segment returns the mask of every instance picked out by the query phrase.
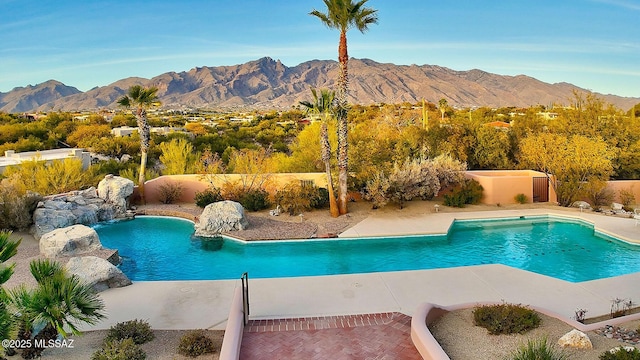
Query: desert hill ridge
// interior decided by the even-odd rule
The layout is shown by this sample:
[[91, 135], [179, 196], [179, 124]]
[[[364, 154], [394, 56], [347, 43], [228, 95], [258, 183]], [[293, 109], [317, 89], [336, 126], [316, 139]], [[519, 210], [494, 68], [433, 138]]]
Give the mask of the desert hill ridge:
[[[287, 109], [301, 101], [311, 99], [310, 88], [333, 88], [338, 70], [338, 62], [331, 60], [311, 60], [292, 67], [287, 67], [278, 60], [266, 57], [238, 65], [210, 67], [196, 67], [188, 71], [163, 73], [150, 79], [134, 77], [122, 79], [106, 86], [99, 87], [83, 92], [74, 87], [52, 80], [34, 86], [18, 87], [6, 93], [0, 93], [0, 111], [12, 113], [36, 111], [60, 111], [91, 110], [117, 107], [116, 101], [134, 84], [158, 87], [159, 98], [165, 107], [181, 107], [279, 109]], [[380, 63], [373, 60], [351, 58], [349, 64], [350, 102], [359, 104], [408, 102], [415, 103], [424, 99], [436, 103], [444, 97], [450, 105], [460, 107], [502, 107], [507, 106], [526, 107], [535, 105], [568, 104], [573, 97], [573, 90], [585, 93], [590, 91], [565, 82], [550, 84], [525, 75], [510, 76], [494, 74], [477, 69], [459, 71], [435, 65], [397, 65], [389, 63]], [[625, 111], [640, 102], [640, 98], [595, 94]]]

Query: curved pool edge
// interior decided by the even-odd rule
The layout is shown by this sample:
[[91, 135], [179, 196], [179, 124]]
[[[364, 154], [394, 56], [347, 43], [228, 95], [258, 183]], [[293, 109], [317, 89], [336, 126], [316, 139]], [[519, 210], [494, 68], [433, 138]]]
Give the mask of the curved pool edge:
[[573, 209], [518, 209], [516, 210], [497, 210], [466, 212], [450, 212], [428, 213], [419, 215], [407, 216], [400, 214], [388, 214], [372, 215], [341, 233], [338, 238], [350, 238], [411, 235], [446, 235], [455, 221], [476, 220], [489, 220], [503, 218], [518, 218], [522, 216], [547, 216], [582, 221], [592, 225], [595, 231], [618, 239], [629, 244], [640, 245], [640, 228], [636, 226], [633, 218], [621, 217], [590, 212], [580, 212]]

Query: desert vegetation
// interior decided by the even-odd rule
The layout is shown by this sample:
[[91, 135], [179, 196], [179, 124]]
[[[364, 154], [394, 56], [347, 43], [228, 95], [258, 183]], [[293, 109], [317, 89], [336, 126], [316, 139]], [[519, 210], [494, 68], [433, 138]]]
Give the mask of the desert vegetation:
[[[620, 110], [589, 94], [576, 94], [569, 106], [488, 109], [454, 109], [435, 103], [358, 105], [350, 106], [347, 113], [349, 128], [349, 190], [366, 194], [376, 207], [388, 202], [400, 204], [410, 198], [424, 198], [426, 193], [412, 195], [405, 184], [388, 184], [393, 178], [443, 157], [457, 164], [466, 164], [466, 169], [533, 169], [548, 173], [563, 205], [569, 205], [578, 198], [592, 199], [595, 205], [605, 203], [612, 197], [605, 189], [606, 179], [640, 179], [640, 163], [636, 157], [640, 146], [640, 104], [627, 111]], [[145, 180], [163, 174], [199, 173], [204, 174], [237, 173], [326, 172], [328, 162], [332, 179], [337, 179], [337, 155], [327, 157], [323, 147], [328, 139], [328, 149], [337, 149], [337, 123], [335, 113], [308, 112], [300, 104], [288, 111], [256, 111], [249, 113], [201, 113], [203, 121], [190, 121], [194, 114], [174, 114], [149, 108], [148, 121], [150, 126], [180, 126], [179, 130], [167, 133], [150, 133]], [[110, 115], [92, 114], [79, 120], [75, 114], [53, 112], [36, 120], [29, 120], [16, 114], [0, 114], [0, 150], [33, 151], [59, 147], [63, 144], [84, 147], [94, 153], [112, 159], [97, 162], [84, 171], [71, 160], [47, 167], [38, 160], [7, 170], [2, 173], [1, 204], [16, 203], [15, 194], [45, 195], [95, 185], [104, 174], [112, 173], [138, 180], [141, 161], [140, 140], [137, 133], [127, 136], [114, 136], [110, 129], [124, 125], [137, 125], [136, 116], [122, 109]], [[30, 207], [34, 201], [27, 200], [19, 207], [6, 207], [3, 214]], [[320, 91], [311, 103], [312, 109], [324, 95]], [[497, 120], [508, 125], [503, 127], [492, 126]], [[261, 188], [248, 182], [241, 185]]]

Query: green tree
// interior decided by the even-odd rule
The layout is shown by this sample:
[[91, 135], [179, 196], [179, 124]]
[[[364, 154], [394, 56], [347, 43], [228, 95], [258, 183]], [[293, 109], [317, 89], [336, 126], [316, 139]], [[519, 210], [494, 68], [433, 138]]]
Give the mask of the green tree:
[[200, 154], [194, 151], [193, 145], [183, 138], [178, 138], [170, 141], [161, 143], [159, 147], [162, 153], [160, 156], [160, 160], [164, 166], [164, 170], [161, 172], [165, 175], [190, 174], [197, 172], [197, 162], [200, 158]]
[[93, 145], [101, 140], [101, 139], [106, 138], [112, 139], [111, 128], [107, 125], [97, 125], [93, 124], [91, 125], [80, 125], [71, 133], [66, 138], [68, 145], [79, 147], [92, 149]]
[[329, 195], [330, 213], [332, 217], [339, 217], [339, 211], [338, 206], [334, 194], [330, 163], [331, 155], [331, 147], [328, 134], [328, 123], [333, 116], [334, 111], [333, 106], [335, 96], [335, 92], [325, 89], [321, 89], [320, 96], [318, 96], [316, 89], [312, 87], [311, 91], [313, 96], [313, 103], [305, 101], [299, 103], [307, 108], [310, 113], [320, 115], [321, 119], [320, 144], [321, 144], [321, 158], [324, 164], [327, 177], [327, 188]]
[[474, 149], [475, 161], [481, 169], [508, 169], [513, 168], [513, 164], [510, 159], [510, 145], [508, 133], [501, 129], [497, 129], [489, 126], [480, 126], [477, 130], [476, 135], [477, 139], [477, 143]]
[[567, 137], [562, 135], [549, 133], [542, 133], [535, 136], [524, 138], [520, 146], [520, 164], [525, 167], [544, 172], [547, 176], [558, 197], [558, 201], [561, 206], [569, 206], [582, 194], [587, 184], [593, 181], [604, 181], [608, 180], [613, 171], [612, 160], [614, 153], [601, 138], [592, 139], [581, 135]]
[[145, 203], [144, 191], [145, 175], [148, 153], [150, 145], [150, 131], [146, 109], [151, 106], [158, 103], [157, 93], [158, 89], [154, 87], [148, 88], [144, 88], [138, 85], [130, 87], [127, 94], [118, 100], [119, 105], [127, 108], [132, 107], [136, 108], [135, 113], [137, 121], [141, 145], [140, 147], [141, 155], [141, 159], [140, 170], [138, 176], [138, 186], [141, 202]]
[[448, 103], [446, 99], [445, 98], [441, 98], [438, 103], [439, 105], [439, 109], [441, 113], [441, 121], [444, 121], [444, 116], [446, 112], [448, 109]]
[[337, 82], [336, 94], [338, 129], [338, 142], [339, 196], [338, 203], [340, 214], [348, 213], [347, 203], [348, 155], [348, 129], [347, 118], [348, 106], [347, 102], [348, 82], [348, 62], [347, 39], [346, 34], [348, 30], [354, 27], [363, 33], [368, 29], [369, 25], [378, 23], [377, 10], [365, 6], [368, 0], [355, 1], [351, 0], [323, 0], [327, 10], [326, 14], [315, 9], [309, 14], [318, 17], [327, 27], [340, 30], [340, 36], [338, 50], [338, 57], [340, 70]]

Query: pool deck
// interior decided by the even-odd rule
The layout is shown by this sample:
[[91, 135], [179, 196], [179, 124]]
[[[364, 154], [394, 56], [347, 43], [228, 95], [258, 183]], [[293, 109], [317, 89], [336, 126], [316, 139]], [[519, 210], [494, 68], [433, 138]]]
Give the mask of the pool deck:
[[[469, 302], [500, 301], [543, 307], [572, 318], [576, 309], [588, 309], [587, 317], [609, 314], [612, 298], [631, 299], [635, 303], [640, 302], [640, 273], [578, 283], [573, 283], [501, 265], [481, 265], [444, 269], [292, 278], [250, 279], [250, 319], [273, 319], [396, 312], [412, 315], [420, 303], [428, 302], [446, 306]], [[224, 329], [235, 287], [240, 285], [239, 280], [219, 281], [176, 281], [136, 282], [131, 286], [101, 292], [108, 314], [108, 319], [93, 327], [84, 330], [108, 328], [115, 323], [136, 318], [145, 319], [156, 329], [192, 329], [197, 328]], [[627, 241], [640, 243], [640, 228], [633, 219], [610, 216], [588, 212], [536, 209], [471, 212], [435, 213], [410, 216], [401, 214], [374, 214], [341, 234], [341, 237], [446, 233], [454, 219], [474, 219], [548, 214], [581, 218], [593, 223], [598, 231], [617, 235]], [[166, 266], [181, 266], [177, 262]]]

